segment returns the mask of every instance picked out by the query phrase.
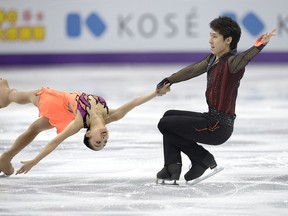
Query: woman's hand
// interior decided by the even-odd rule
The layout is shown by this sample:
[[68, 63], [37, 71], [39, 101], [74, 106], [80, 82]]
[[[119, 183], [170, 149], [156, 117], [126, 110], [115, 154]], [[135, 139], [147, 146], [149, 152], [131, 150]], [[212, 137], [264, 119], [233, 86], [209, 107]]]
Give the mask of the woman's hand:
[[167, 83], [161, 86], [162, 87], [157, 88], [156, 92], [158, 96], [162, 96], [166, 94], [166, 93], [170, 91], [170, 85], [172, 84], [169, 83]]
[[21, 161], [22, 165], [23, 164], [20, 169], [19, 168], [16, 172], [16, 176], [18, 174], [22, 174], [22, 173], [26, 174], [29, 170], [31, 170], [32, 167], [36, 165], [36, 163], [32, 160], [28, 160], [30, 161]]

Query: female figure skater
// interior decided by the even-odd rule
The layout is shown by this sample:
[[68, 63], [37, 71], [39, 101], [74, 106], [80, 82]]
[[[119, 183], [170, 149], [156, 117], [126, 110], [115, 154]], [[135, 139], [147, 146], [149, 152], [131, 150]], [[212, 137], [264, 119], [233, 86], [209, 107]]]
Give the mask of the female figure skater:
[[169, 84], [165, 85], [156, 91], [135, 98], [116, 109], [109, 109], [104, 99], [100, 97], [79, 92], [63, 92], [47, 88], [43, 88], [39, 90], [27, 92], [22, 92], [15, 89], [10, 89], [7, 80], [0, 79], [0, 108], [6, 107], [12, 102], [22, 104], [33, 103], [39, 110], [39, 118], [31, 124], [27, 130], [17, 138], [12, 146], [0, 156], [0, 171], [7, 175], [14, 174], [14, 169], [11, 163], [12, 158], [33, 141], [36, 136], [42, 131], [56, 127], [57, 131], [57, 136], [45, 145], [45, 146], [35, 158], [31, 160], [21, 162], [23, 165], [16, 172], [16, 174], [26, 173], [41, 160], [54, 150], [62, 142], [69, 137], [77, 133], [82, 128], [88, 128], [84, 138], [84, 144], [89, 148], [96, 151], [103, 149], [108, 141], [109, 133], [105, 125], [121, 119], [130, 111], [134, 108], [152, 99], [157, 96], [161, 96], [167, 93], [170, 89]]
[[238, 88], [246, 66], [265, 46], [269, 41], [271, 36], [275, 35], [275, 30], [260, 36], [252, 47], [240, 54], [236, 54], [237, 45], [241, 35], [241, 30], [239, 26], [235, 21], [228, 17], [219, 17], [210, 22], [211, 33], [209, 41], [211, 52], [206, 58], [181, 70], [162, 80], [157, 86], [160, 90], [163, 85], [176, 83], [188, 80], [207, 72], [207, 78], [206, 100], [208, 105], [208, 112], [202, 113], [188, 111], [170, 110], [166, 112], [159, 122], [158, 127], [163, 136], [164, 162], [164, 167], [161, 171], [157, 173], [157, 179], [168, 180], [174, 180], [174, 184], [179, 178], [181, 173], [182, 165], [181, 152], [187, 155], [191, 161], [192, 165], [190, 169], [184, 176], [185, 180], [189, 181], [200, 177], [208, 168], [213, 169], [217, 164], [212, 154], [197, 143], [215, 145], [219, 145], [227, 141], [233, 131], [235, 115], [235, 107]]

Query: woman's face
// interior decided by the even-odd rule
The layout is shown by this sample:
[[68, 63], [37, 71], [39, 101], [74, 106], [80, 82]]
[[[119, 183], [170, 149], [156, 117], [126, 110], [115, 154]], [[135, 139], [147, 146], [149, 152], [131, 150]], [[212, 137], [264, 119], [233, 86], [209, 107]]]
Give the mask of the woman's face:
[[106, 127], [102, 127], [104, 128], [90, 130], [90, 131], [86, 133], [86, 136], [89, 137], [89, 141], [90, 145], [94, 150], [98, 151], [104, 148], [108, 141], [109, 137], [109, 133]]

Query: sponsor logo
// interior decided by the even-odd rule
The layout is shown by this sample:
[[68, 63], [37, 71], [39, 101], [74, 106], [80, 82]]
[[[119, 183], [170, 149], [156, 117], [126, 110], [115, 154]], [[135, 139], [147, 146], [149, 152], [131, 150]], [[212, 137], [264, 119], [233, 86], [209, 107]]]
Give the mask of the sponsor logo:
[[[127, 14], [120, 13], [115, 15], [115, 23], [111, 24], [111, 25], [115, 26], [114, 30], [116, 36], [120, 38], [139, 38], [152, 39], [156, 37], [175, 38], [184, 35], [189, 38], [195, 38], [198, 36], [197, 29], [197, 17], [196, 10], [193, 9], [187, 13], [183, 13], [180, 17], [177, 13], [167, 13], [160, 16], [149, 12], [140, 14], [134, 13], [125, 13]], [[92, 12], [91, 14], [85, 15], [77, 13], [69, 13], [66, 17], [66, 33], [69, 38], [77, 38], [81, 37], [84, 29], [88, 29], [93, 37], [98, 38], [102, 37], [107, 30], [107, 25], [103, 18], [99, 14]], [[183, 20], [184, 24], [179, 25], [180, 20]]]
[[241, 20], [238, 19], [236, 14], [232, 12], [227, 12], [222, 14], [225, 16], [229, 16], [240, 24], [242, 24], [247, 31], [253, 36], [258, 36], [264, 29], [265, 28], [264, 23], [255, 13], [251, 12], [247, 13]]
[[12, 42], [17, 41], [25, 42], [34, 41], [42, 41], [45, 39], [46, 27], [42, 24], [44, 19], [44, 13], [40, 11], [36, 12], [29, 10], [19, 11], [12, 9], [10, 10], [0, 9], [0, 41], [8, 41]]
[[[104, 34], [107, 29], [106, 25], [102, 18], [97, 14], [96, 13], [92, 13], [86, 17], [85, 20], [85, 24], [88, 29], [94, 37], [100, 37]], [[83, 26], [82, 22], [82, 18], [80, 14], [76, 13], [71, 13], [67, 15], [67, 18], [66, 29], [67, 35], [71, 38], [77, 38], [81, 36]]]

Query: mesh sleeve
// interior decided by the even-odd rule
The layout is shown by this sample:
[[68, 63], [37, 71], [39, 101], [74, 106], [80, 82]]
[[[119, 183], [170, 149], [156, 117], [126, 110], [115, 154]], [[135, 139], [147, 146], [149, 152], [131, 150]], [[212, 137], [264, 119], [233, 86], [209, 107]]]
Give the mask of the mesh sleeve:
[[190, 65], [171, 75], [168, 79], [169, 80], [171, 84], [187, 80], [200, 75], [206, 72], [208, 64], [209, 57], [210, 55], [200, 61]]
[[257, 47], [253, 46], [247, 50], [237, 55], [233, 56], [230, 57], [228, 61], [229, 69], [230, 73], [234, 74], [238, 72], [244, 68], [244, 67], [262, 50]]

